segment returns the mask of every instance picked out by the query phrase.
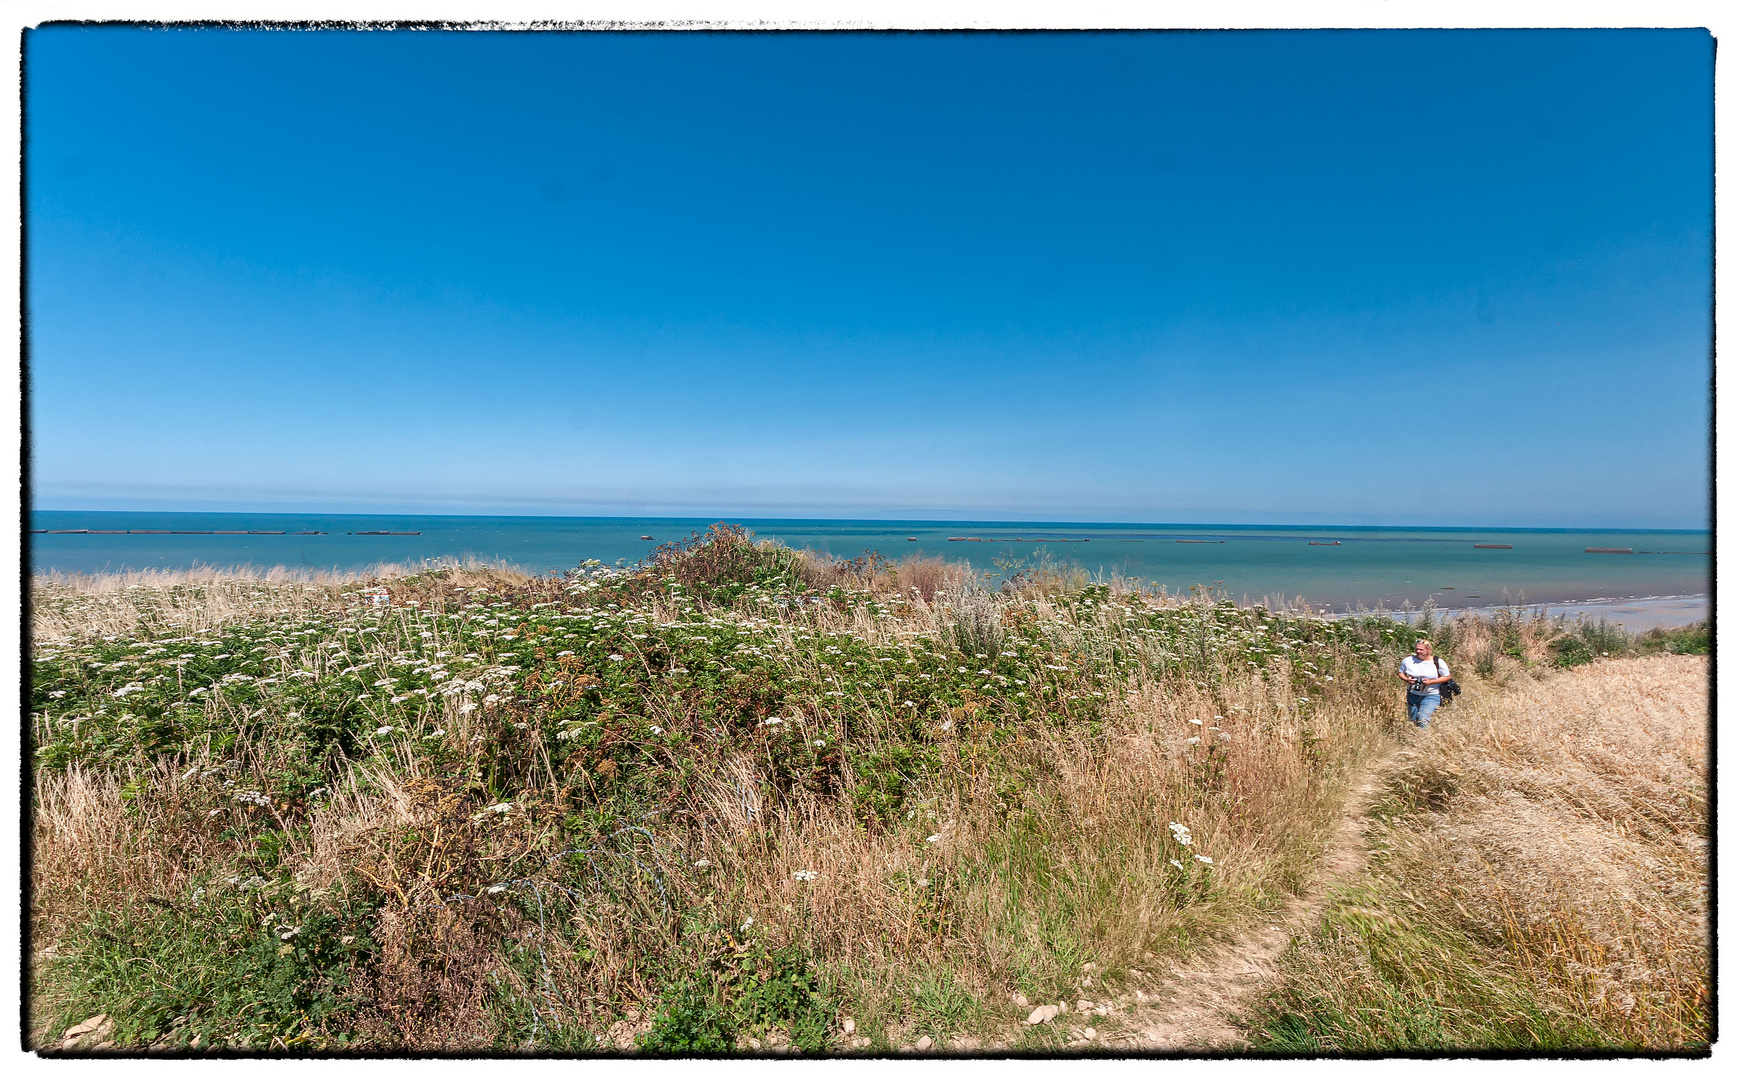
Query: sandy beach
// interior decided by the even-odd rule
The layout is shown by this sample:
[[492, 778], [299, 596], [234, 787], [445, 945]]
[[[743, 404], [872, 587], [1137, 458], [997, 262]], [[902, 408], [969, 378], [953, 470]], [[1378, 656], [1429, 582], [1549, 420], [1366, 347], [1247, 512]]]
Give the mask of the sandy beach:
[[[1539, 604], [1527, 603], [1516, 606], [1527, 611], [1540, 610], [1551, 616], [1605, 620], [1630, 632], [1639, 632], [1660, 628], [1673, 628], [1711, 618], [1712, 611], [1711, 598], [1706, 595], [1683, 595], [1624, 598], [1598, 598], [1585, 601]], [[1496, 606], [1448, 609], [1450, 613], [1473, 612], [1486, 617], [1501, 608]], [[1404, 621], [1419, 618], [1417, 609], [1404, 612], [1383, 612]]]

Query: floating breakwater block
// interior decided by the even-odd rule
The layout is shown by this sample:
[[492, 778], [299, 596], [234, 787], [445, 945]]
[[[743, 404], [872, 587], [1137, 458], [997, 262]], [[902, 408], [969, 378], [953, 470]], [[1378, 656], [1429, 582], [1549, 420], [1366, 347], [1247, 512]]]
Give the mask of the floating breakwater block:
[[1613, 554], [1633, 554], [1633, 548], [1586, 547], [1585, 553]]
[[51, 534], [85, 534], [89, 530], [81, 529], [65, 529], [61, 530], [46, 530]]
[[1513, 545], [1509, 544], [1492, 544], [1476, 543], [1472, 546], [1478, 549], [1509, 550], [1513, 549]]

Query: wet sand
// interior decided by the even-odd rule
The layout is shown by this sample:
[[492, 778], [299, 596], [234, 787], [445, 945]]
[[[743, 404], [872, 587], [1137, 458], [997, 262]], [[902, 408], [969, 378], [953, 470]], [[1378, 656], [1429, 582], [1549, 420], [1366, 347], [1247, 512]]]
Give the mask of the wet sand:
[[[1711, 617], [1711, 603], [1709, 595], [1659, 596], [1628, 598], [1602, 598], [1576, 602], [1518, 605], [1519, 609], [1527, 612], [1542, 611], [1551, 617], [1586, 618], [1592, 621], [1604, 620], [1632, 632], [1682, 626]], [[1500, 609], [1496, 606], [1442, 609], [1441, 615], [1471, 611], [1487, 617]], [[1380, 612], [1405, 621], [1416, 619], [1420, 613], [1417, 609], [1405, 612]]]
[[1603, 619], [1634, 632], [1658, 628], [1673, 628], [1711, 617], [1711, 602], [1709, 596], [1678, 596], [1596, 600], [1579, 603], [1540, 605], [1551, 616], [1565, 615], [1572, 618], [1584, 617], [1594, 620]]

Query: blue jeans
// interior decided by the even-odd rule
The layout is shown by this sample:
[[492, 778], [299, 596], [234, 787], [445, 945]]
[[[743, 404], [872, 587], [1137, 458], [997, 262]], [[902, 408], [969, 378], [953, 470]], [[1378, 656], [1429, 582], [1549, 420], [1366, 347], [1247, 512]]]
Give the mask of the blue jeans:
[[1440, 694], [1419, 694], [1411, 692], [1407, 694], [1407, 711], [1409, 720], [1422, 729], [1428, 728], [1431, 717], [1441, 703]]

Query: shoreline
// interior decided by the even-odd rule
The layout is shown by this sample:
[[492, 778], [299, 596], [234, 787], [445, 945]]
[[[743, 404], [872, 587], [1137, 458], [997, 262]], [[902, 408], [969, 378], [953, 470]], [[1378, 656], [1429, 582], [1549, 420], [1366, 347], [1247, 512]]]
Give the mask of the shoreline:
[[[1603, 619], [1630, 632], [1679, 627], [1710, 618], [1712, 613], [1712, 598], [1704, 593], [1667, 596], [1646, 596], [1626, 598], [1599, 597], [1586, 600], [1551, 602], [1533, 602], [1435, 609], [1440, 616], [1453, 617], [1465, 613], [1486, 617], [1508, 608], [1530, 612], [1541, 611], [1550, 617]], [[1334, 617], [1342, 618], [1366, 614], [1384, 615], [1404, 622], [1420, 617], [1421, 608], [1405, 610], [1373, 609], [1337, 612]]]

